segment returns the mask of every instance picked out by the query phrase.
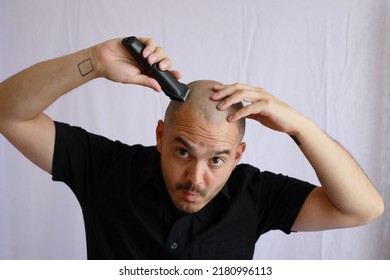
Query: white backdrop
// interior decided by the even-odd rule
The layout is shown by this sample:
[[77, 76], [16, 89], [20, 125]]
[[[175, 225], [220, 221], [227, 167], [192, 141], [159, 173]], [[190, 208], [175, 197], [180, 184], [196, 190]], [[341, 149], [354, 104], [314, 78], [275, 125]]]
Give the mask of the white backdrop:
[[[174, 68], [182, 71], [184, 83], [199, 79], [215, 79], [225, 83], [241, 82], [263, 87], [314, 121], [325, 131], [347, 148], [365, 170], [389, 205], [390, 199], [390, 140], [390, 1], [382, 0], [213, 0], [184, 1], [180, 0], [110, 0], [79, 1], [73, 0], [0, 0], [0, 81], [39, 61], [63, 55], [114, 37], [134, 35], [154, 38], [174, 63]], [[85, 259], [86, 254], [83, 222], [79, 204], [65, 184], [52, 182], [50, 177], [22, 157], [4, 138], [0, 135], [0, 259]], [[78, 88], [51, 106], [46, 112], [55, 119], [83, 127], [93, 132], [128, 143], [154, 144], [154, 130], [158, 119], [162, 117], [169, 99], [142, 87], [117, 84], [100, 79]], [[268, 233], [260, 238], [256, 248], [255, 259], [390, 259], [390, 212], [388, 208], [381, 218], [366, 226], [358, 228], [286, 235], [277, 231]], [[264, 169], [282, 173], [317, 183], [315, 174], [293, 142], [285, 135], [270, 131], [253, 122], [248, 122], [248, 129], [245, 137], [248, 147], [242, 161]]]

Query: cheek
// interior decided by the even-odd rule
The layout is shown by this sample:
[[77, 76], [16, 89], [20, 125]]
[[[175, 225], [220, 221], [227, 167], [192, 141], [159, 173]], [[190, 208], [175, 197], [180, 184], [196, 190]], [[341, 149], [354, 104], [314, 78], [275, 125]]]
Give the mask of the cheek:
[[218, 191], [225, 185], [232, 171], [232, 170], [231, 166], [224, 166], [222, 167], [214, 170], [210, 170], [205, 177], [205, 182], [207, 186], [211, 189]]
[[182, 178], [182, 169], [181, 165], [178, 164], [171, 155], [167, 154], [161, 154], [161, 166], [165, 182], [168, 186], [168, 187], [178, 182], [180, 178], [181, 176]]
[[229, 162], [219, 170], [215, 172], [214, 173], [214, 184], [221, 187], [220, 188], [221, 190], [224, 185], [225, 185], [229, 178], [231, 174], [235, 167], [235, 165], [233, 162]]

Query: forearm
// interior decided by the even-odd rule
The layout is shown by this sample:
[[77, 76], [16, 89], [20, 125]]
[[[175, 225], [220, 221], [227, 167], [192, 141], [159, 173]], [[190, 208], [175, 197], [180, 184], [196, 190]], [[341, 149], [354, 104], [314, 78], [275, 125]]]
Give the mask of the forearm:
[[328, 136], [317, 126], [313, 122], [306, 120], [295, 135], [299, 141], [299, 147], [314, 169], [323, 188], [332, 204], [344, 214], [356, 216], [363, 221], [368, 221], [380, 214], [383, 210], [383, 203], [382, 199], [364, 172], [357, 163], [346, 150]]
[[54, 59], [38, 63], [28, 68], [4, 81], [0, 85], [0, 122], [14, 121], [19, 122], [28, 121], [35, 118], [52, 103], [64, 94], [96, 77], [96, 71], [94, 71], [92, 53], [91, 49], [86, 49], [69, 55]]

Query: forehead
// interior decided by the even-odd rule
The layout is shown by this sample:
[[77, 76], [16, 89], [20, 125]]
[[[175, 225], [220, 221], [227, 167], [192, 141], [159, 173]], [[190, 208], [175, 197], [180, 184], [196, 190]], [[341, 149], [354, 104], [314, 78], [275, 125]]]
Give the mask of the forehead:
[[168, 132], [171, 136], [171, 140], [175, 140], [182, 139], [193, 145], [213, 148], [230, 147], [237, 144], [239, 140], [239, 135], [237, 125], [227, 122], [226, 117], [209, 119], [205, 118], [201, 112], [194, 110], [181, 110], [177, 112], [168, 125]]

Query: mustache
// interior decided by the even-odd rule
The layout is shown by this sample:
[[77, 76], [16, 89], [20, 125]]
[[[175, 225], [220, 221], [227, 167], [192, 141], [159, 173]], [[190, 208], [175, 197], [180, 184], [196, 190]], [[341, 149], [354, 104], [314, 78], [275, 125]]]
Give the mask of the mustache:
[[195, 193], [203, 197], [206, 195], [206, 191], [198, 185], [193, 185], [195, 184], [186, 183], [188, 184], [177, 184], [176, 186], [176, 190], [179, 191], [187, 191], [193, 193]]

